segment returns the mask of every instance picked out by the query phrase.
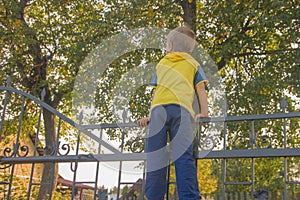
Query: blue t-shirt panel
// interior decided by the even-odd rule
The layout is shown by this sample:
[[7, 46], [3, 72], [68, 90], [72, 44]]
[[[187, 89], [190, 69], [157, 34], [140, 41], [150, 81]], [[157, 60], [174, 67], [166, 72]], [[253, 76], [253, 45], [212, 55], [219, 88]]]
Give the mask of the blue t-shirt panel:
[[152, 77], [150, 82], [150, 86], [156, 87], [157, 85], [157, 76], [156, 69], [155, 69]]
[[195, 75], [194, 80], [194, 86], [195, 86], [199, 83], [203, 81], [206, 81], [207, 79], [203, 70], [201, 66], [198, 66], [198, 69]]

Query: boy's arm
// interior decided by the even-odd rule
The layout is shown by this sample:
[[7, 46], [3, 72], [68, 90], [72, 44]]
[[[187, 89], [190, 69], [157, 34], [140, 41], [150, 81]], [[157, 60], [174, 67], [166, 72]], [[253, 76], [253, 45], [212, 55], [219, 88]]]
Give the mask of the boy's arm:
[[[140, 127], [147, 127], [150, 120], [150, 110], [149, 112], [149, 116], [147, 117], [142, 118], [138, 120], [137, 121], [137, 125]], [[153, 101], [155, 89], [153, 89], [153, 92], [152, 99]]]
[[208, 105], [207, 94], [205, 88], [205, 82], [200, 82], [202, 83], [197, 84], [195, 88], [198, 97], [198, 101], [200, 105], [200, 113], [195, 116], [195, 120], [199, 118], [207, 118], [208, 116]]

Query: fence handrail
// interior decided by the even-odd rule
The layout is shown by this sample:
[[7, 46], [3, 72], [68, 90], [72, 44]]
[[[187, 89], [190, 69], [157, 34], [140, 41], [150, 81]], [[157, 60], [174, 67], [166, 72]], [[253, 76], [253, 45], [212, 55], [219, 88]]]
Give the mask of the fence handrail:
[[[6, 87], [0, 86], [0, 91], [6, 91], [13, 92], [17, 94], [21, 95], [27, 98], [40, 105], [45, 109], [46, 109], [53, 114], [67, 123], [73, 127], [78, 129], [84, 133], [91, 138], [95, 140], [108, 149], [115, 153], [120, 153], [120, 151], [109, 144], [105, 141], [96, 137], [96, 136], [91, 133], [90, 132], [89, 130], [85, 129], [82, 128], [82, 126], [63, 114], [58, 111], [46, 103], [32, 95], [18, 89], [17, 89], [10, 87]], [[0, 122], [1, 124], [1, 120]]]
[[[58, 111], [46, 103], [32, 95], [20, 90], [10, 87], [6, 87], [0, 86], [0, 90], [13, 92], [21, 95], [28, 98], [36, 103], [41, 105], [41, 106], [60, 118], [67, 122], [69, 124], [74, 127], [80, 127], [84, 129], [103, 129], [114, 128], [133, 127], [137, 127], [137, 124], [135, 122], [123, 123], [113, 123], [109, 124], [107, 123], [99, 124], [81, 125], [77, 123], [68, 117]], [[206, 118], [199, 119], [197, 122], [201, 123], [218, 122], [224, 122], [243, 121], [262, 120], [292, 118], [296, 118], [300, 117], [300, 112], [280, 112], [282, 113], [264, 114], [247, 115], [235, 116], [230, 116]]]
[[40, 105], [44, 108], [51, 112], [53, 114], [65, 121], [69, 124], [74, 127], [78, 127], [79, 125], [79, 124], [75, 122], [71, 119], [58, 111], [46, 103], [32, 95], [18, 89], [17, 89], [10, 87], [6, 87], [0, 86], [0, 90], [4, 91], [8, 91], [16, 93], [21, 95], [31, 100]]
[[[224, 147], [222, 150], [216, 149], [201, 149], [200, 142], [194, 152], [195, 159], [221, 159], [223, 164], [223, 174], [226, 174], [226, 159], [239, 158], [252, 158], [252, 177], [251, 182], [227, 182], [224, 175], [222, 190], [225, 197], [225, 185], [232, 184], [247, 184], [252, 186], [252, 200], [254, 192], [254, 158], [277, 157], [284, 157], [284, 181], [285, 187], [284, 196], [286, 197], [287, 193], [286, 188], [286, 184], [299, 184], [299, 182], [289, 182], [286, 178], [287, 157], [300, 157], [300, 148], [288, 148], [286, 139], [287, 135], [287, 124], [285, 119], [300, 118], [300, 112], [286, 112], [283, 107], [283, 112], [279, 113], [267, 114], [243, 115], [239, 116], [223, 116], [199, 119], [196, 123], [224, 123]], [[88, 137], [99, 143], [99, 146], [107, 148], [111, 153], [102, 154], [99, 147], [98, 154], [93, 154], [89, 153], [85, 154], [78, 154], [78, 147], [75, 155], [65, 155], [57, 154], [57, 151], [50, 155], [38, 156], [22, 156], [15, 154], [17, 156], [0, 156], [0, 164], [7, 166], [14, 166], [14, 164], [30, 164], [34, 167], [33, 163], [45, 163], [49, 162], [66, 163], [71, 163], [71, 169], [74, 175], [74, 179], [72, 189], [72, 196], [74, 186], [76, 182], [77, 162], [97, 162], [97, 173], [98, 175], [99, 162], [120, 162], [119, 172], [121, 173], [122, 161], [146, 161], [146, 152], [123, 152], [123, 146], [121, 146], [121, 151], [102, 139], [102, 129], [111, 129], [118, 128], [122, 130], [129, 127], [138, 127], [137, 122], [119, 123], [108, 123], [84, 125], [76, 122], [58, 111], [40, 99], [23, 91], [7, 86], [5, 87], [0, 87], [0, 91], [6, 91], [5, 101], [9, 93], [15, 93], [29, 99], [40, 106], [40, 109], [45, 109], [60, 119], [58, 123], [62, 120], [77, 130], [78, 134], [83, 133]], [[270, 145], [261, 145], [256, 142], [256, 135], [254, 127], [254, 121], [261, 120], [271, 120], [273, 119], [282, 119], [284, 126], [283, 132], [284, 136], [284, 148], [270, 148], [271, 141], [267, 135], [262, 135], [261, 139], [269, 141]], [[226, 147], [226, 132], [227, 122], [237, 122], [242, 121], [251, 122], [251, 131], [248, 132], [249, 138], [242, 136], [238, 136], [234, 141], [234, 147]], [[240, 149], [235, 143], [238, 139], [242, 139], [242, 145], [247, 148]], [[101, 133], [99, 137], [92, 133], [92, 130], [101, 130]], [[0, 182], [0, 184], [9, 185], [11, 189], [12, 183]], [[212, 141], [214, 145], [214, 139], [209, 137], [206, 142]], [[95, 184], [96, 189], [98, 179], [96, 177]], [[78, 118], [82, 119], [82, 113]], [[3, 124], [0, 120], [0, 128]], [[24, 106], [24, 97], [23, 99], [22, 106]], [[244, 145], [244, 141], [249, 142]], [[3, 111], [5, 114], [5, 105]], [[5, 118], [3, 114], [2, 121]], [[121, 141], [124, 142], [124, 136]], [[80, 138], [77, 142], [79, 145]], [[14, 149], [18, 148], [17, 144]], [[169, 158], [172, 159], [171, 153]], [[124, 130], [121, 134], [125, 134]], [[142, 139], [142, 143], [146, 140]], [[13, 174], [11, 173], [11, 181]], [[30, 187], [34, 184], [30, 183]], [[122, 176], [119, 173], [119, 178]], [[8, 194], [11, 194], [9, 189]], [[120, 186], [121, 182], [117, 184]], [[200, 130], [197, 134], [202, 131]], [[200, 135], [198, 139], [200, 140]]]

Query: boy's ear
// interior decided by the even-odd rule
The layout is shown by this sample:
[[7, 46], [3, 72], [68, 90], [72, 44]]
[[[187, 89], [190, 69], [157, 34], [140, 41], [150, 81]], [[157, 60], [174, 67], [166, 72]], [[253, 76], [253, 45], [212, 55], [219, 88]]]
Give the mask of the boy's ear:
[[167, 47], [166, 52], [169, 53], [173, 51], [173, 43], [171, 42], [170, 41], [167, 45]]

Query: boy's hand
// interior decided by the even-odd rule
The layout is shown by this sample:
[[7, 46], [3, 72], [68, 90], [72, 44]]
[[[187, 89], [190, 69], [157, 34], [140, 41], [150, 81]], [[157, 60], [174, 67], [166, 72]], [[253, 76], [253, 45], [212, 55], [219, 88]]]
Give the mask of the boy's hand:
[[143, 127], [143, 128], [148, 126], [149, 120], [150, 122], [150, 117], [144, 117], [146, 118], [142, 118], [138, 120], [137, 119], [137, 123], [139, 127]]
[[198, 119], [201, 118], [208, 118], [209, 117], [208, 114], [199, 113], [201, 114], [197, 114], [194, 118], [194, 119], [196, 123]]

